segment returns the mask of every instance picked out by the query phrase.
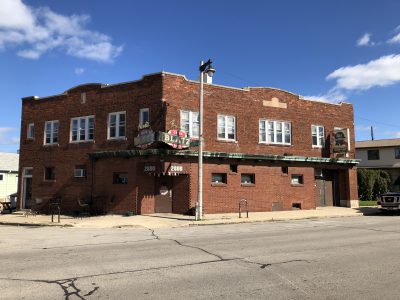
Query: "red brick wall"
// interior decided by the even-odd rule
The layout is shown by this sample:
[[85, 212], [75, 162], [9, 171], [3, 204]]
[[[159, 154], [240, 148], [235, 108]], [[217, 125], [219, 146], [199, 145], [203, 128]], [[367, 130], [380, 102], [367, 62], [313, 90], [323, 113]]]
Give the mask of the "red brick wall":
[[[354, 158], [354, 142], [353, 109], [351, 104], [336, 105], [313, 101], [300, 100], [298, 96], [284, 91], [268, 88], [258, 88], [246, 90], [229, 88], [212, 85], [205, 85], [204, 98], [204, 128], [205, 150], [212, 151], [263, 154], [280, 154], [289, 153], [294, 155], [318, 157], [322, 156], [321, 149], [312, 149], [311, 125], [323, 125], [325, 129], [325, 136], [332, 135], [334, 127], [350, 128], [351, 138], [351, 149], [349, 153], [349, 158]], [[188, 81], [181, 77], [164, 75], [164, 83], [163, 98], [168, 103], [167, 126], [173, 119], [178, 125], [180, 120], [180, 109], [198, 111], [199, 95], [199, 83]], [[279, 146], [259, 144], [259, 119], [264, 119], [288, 121], [292, 122], [292, 146]], [[232, 115], [236, 117], [237, 142], [217, 141], [217, 118], [218, 114]], [[282, 103], [287, 103], [287, 109], [263, 106], [263, 100], [271, 100], [272, 97], [278, 97]]]
[[[22, 178], [22, 167], [33, 167], [33, 185], [32, 194], [33, 198], [42, 197], [50, 197], [57, 193], [63, 194], [63, 211], [68, 212], [79, 209], [76, 198], [82, 195], [90, 194], [92, 180], [88, 153], [97, 151], [120, 150], [132, 149], [134, 138], [137, 134], [139, 119], [139, 109], [149, 107], [151, 123], [153, 130], [165, 130], [164, 122], [165, 106], [162, 101], [162, 94], [161, 75], [146, 77], [140, 81], [106, 87], [96, 84], [78, 86], [60, 95], [41, 99], [24, 99], [22, 103], [21, 139], [20, 152], [20, 171], [19, 178]], [[90, 115], [95, 115], [95, 138], [93, 142], [69, 143], [71, 118]], [[127, 140], [107, 140], [108, 113], [126, 111], [127, 123], [126, 128]], [[45, 121], [59, 120], [59, 145], [43, 146]], [[75, 165], [87, 165], [88, 175], [86, 180], [72, 178]], [[44, 166], [55, 166], [56, 180], [50, 183], [44, 181]], [[35, 140], [27, 140], [27, 126], [30, 122], [35, 124]], [[124, 207], [117, 203], [108, 204], [115, 211], [127, 210], [132, 211], [132, 207], [128, 206]], [[81, 92], [86, 92], [86, 104], [81, 104]], [[21, 204], [21, 184], [19, 184], [18, 208]], [[126, 197], [132, 197], [128, 191]], [[101, 176], [97, 172], [95, 176]]]

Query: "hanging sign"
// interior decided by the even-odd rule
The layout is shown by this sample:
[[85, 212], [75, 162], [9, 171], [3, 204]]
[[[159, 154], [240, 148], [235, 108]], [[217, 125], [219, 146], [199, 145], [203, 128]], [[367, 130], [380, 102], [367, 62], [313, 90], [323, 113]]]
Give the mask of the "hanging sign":
[[334, 128], [334, 134], [333, 152], [336, 153], [344, 153], [348, 151], [348, 133], [347, 129], [339, 128]]
[[134, 138], [134, 146], [140, 147], [141, 148], [145, 148], [147, 147], [155, 141], [155, 134], [153, 130], [148, 126], [146, 127], [144, 127], [140, 128], [139, 132], [137, 137]]
[[168, 133], [163, 132], [159, 132], [158, 139], [158, 140], [167, 144], [171, 146], [176, 149], [180, 149], [189, 148], [190, 146], [190, 140], [187, 136], [186, 132], [185, 132], [181, 130], [169, 130]]

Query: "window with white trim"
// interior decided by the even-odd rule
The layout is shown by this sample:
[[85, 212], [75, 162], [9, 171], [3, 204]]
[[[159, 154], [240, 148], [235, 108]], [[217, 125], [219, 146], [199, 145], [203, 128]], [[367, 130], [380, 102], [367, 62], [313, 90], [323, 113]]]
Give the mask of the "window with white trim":
[[108, 122], [108, 139], [118, 139], [125, 138], [126, 130], [126, 112], [117, 112], [113, 113], [109, 113]]
[[58, 142], [58, 135], [59, 121], [57, 120], [53, 120], [55, 121], [46, 121], [45, 124], [44, 144], [48, 145], [53, 144], [57, 144]]
[[94, 116], [87, 116], [83, 117], [73, 118], [71, 120], [71, 124], [70, 141], [73, 142], [78, 142], [93, 141], [94, 139]]
[[235, 141], [236, 139], [236, 135], [235, 118], [234, 116], [220, 115], [218, 115], [217, 123], [217, 136], [219, 140], [228, 140]]
[[29, 123], [27, 129], [27, 138], [30, 139], [34, 139], [34, 123]]
[[324, 128], [323, 126], [317, 125], [311, 125], [312, 139], [312, 145], [315, 147], [323, 147], [325, 143]]
[[200, 125], [199, 118], [199, 114], [198, 112], [188, 111], [181, 110], [180, 119], [180, 124], [181, 124], [180, 128], [187, 133], [188, 137], [197, 138], [199, 137], [199, 123]]
[[139, 121], [139, 125], [143, 125], [147, 123], [150, 124], [150, 121], [149, 108], [142, 108], [141, 110], [140, 108]]
[[261, 143], [272, 144], [291, 145], [291, 123], [284, 121], [260, 120], [259, 123], [259, 142]]

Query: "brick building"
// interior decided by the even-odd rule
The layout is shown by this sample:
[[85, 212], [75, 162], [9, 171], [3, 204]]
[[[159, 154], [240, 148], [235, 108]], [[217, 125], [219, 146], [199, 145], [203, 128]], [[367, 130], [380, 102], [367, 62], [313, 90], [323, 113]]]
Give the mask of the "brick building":
[[[82, 202], [89, 202], [93, 213], [118, 213], [133, 212], [139, 214], [159, 212], [192, 213], [197, 197], [197, 155], [199, 82], [188, 80], [181, 75], [162, 72], [144, 76], [141, 80], [111, 85], [97, 84], [85, 84], [70, 89], [61, 94], [43, 98], [27, 97], [22, 99], [22, 112], [18, 207], [23, 208], [36, 207], [46, 209], [49, 198], [62, 198], [62, 211], [72, 213], [80, 210]], [[204, 133], [203, 204], [205, 213], [237, 212], [239, 199], [247, 199], [250, 211], [262, 211], [300, 209], [313, 209], [318, 206], [354, 206], [358, 204], [356, 172], [354, 154], [353, 106], [347, 103], [331, 104], [306, 100], [286, 91], [270, 88], [235, 88], [205, 83], [204, 102]]]

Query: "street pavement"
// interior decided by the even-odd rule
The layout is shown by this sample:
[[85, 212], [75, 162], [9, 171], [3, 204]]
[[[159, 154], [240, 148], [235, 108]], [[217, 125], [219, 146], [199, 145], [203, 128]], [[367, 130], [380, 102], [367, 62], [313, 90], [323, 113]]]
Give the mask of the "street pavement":
[[296, 220], [273, 222], [150, 229], [129, 227], [119, 228], [30, 227], [0, 226], [0, 299], [214, 299], [398, 299], [400, 291], [400, 258], [400, 216], [395, 214], [354, 217]]

